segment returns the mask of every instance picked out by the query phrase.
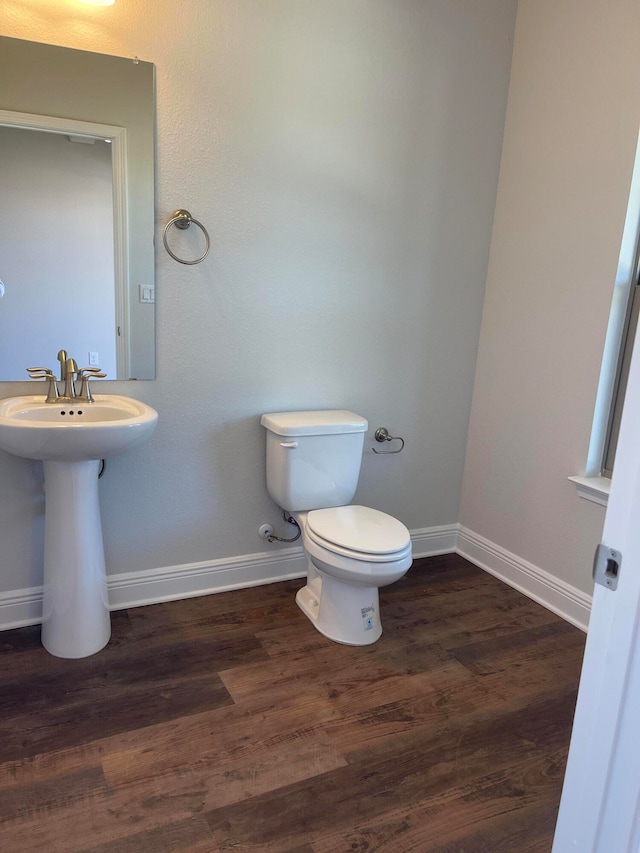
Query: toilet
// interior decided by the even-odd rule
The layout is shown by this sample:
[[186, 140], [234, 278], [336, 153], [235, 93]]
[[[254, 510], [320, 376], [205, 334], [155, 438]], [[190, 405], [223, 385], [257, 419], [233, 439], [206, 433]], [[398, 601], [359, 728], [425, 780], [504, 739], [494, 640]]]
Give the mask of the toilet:
[[368, 645], [375, 642], [382, 634], [378, 589], [399, 580], [412, 564], [412, 549], [409, 531], [398, 519], [374, 509], [350, 504], [358, 484], [367, 420], [350, 411], [332, 410], [264, 414], [260, 421], [267, 431], [266, 474], [268, 492], [275, 502], [295, 519], [301, 530], [303, 548], [307, 559], [307, 584], [296, 594], [296, 602], [318, 631], [331, 640], [350, 645]]

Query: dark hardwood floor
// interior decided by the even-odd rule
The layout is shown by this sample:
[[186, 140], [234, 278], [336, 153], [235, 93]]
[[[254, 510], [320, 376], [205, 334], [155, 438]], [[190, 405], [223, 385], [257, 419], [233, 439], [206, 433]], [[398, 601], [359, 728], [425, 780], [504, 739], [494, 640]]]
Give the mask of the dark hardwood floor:
[[583, 633], [456, 555], [418, 560], [405, 579], [380, 592], [384, 635], [374, 646], [353, 648], [332, 643], [316, 632], [294, 603], [294, 592], [302, 582], [290, 582], [113, 613], [113, 639], [100, 654], [80, 661], [57, 660], [40, 647], [38, 627], [0, 633], [0, 849], [5, 853], [219, 853], [223, 851], [282, 853], [549, 853], [559, 801], [584, 644]]

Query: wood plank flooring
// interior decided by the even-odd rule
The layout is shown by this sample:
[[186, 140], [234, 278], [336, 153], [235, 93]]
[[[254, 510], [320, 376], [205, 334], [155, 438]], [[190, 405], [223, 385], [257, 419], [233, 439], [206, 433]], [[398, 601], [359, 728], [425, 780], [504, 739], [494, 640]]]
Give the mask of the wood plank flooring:
[[333, 643], [318, 634], [293, 602], [301, 580], [113, 613], [113, 639], [100, 654], [77, 662], [55, 659], [40, 646], [38, 627], [0, 633], [0, 850], [9, 853], [223, 853], [549, 853], [565, 765], [584, 644], [584, 634], [455, 554], [417, 561], [404, 579], [380, 592], [384, 636], [374, 646], [354, 648]]

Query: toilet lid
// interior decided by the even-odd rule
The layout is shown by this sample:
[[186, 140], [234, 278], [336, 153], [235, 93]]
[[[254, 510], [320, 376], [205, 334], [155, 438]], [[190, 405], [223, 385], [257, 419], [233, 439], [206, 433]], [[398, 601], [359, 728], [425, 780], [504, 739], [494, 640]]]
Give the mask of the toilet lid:
[[410, 542], [410, 534], [405, 525], [390, 515], [368, 507], [351, 505], [310, 511], [307, 517], [307, 526], [312, 533], [329, 543], [356, 552], [371, 554], [394, 554], [405, 549]]

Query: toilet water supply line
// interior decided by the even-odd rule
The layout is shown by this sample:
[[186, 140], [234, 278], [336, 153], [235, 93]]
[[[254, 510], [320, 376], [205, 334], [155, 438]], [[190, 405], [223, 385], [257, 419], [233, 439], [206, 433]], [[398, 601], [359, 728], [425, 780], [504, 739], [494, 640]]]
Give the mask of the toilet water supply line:
[[296, 535], [291, 538], [285, 538], [276, 536], [275, 534], [271, 533], [266, 537], [269, 543], [280, 542], [293, 542], [299, 539], [301, 535], [301, 530], [298, 524], [294, 518], [283, 511], [282, 514], [283, 519], [290, 524], [294, 525], [297, 529]]

